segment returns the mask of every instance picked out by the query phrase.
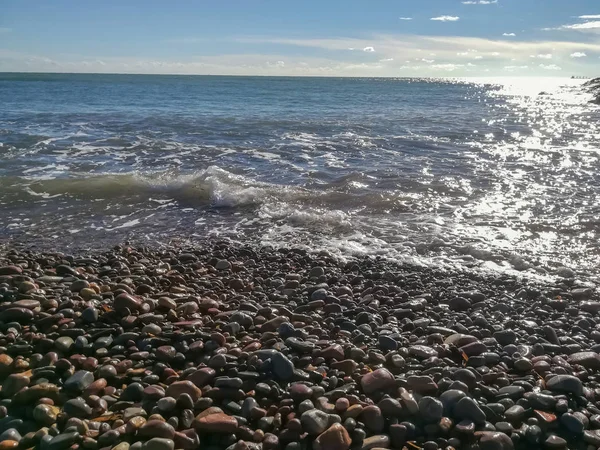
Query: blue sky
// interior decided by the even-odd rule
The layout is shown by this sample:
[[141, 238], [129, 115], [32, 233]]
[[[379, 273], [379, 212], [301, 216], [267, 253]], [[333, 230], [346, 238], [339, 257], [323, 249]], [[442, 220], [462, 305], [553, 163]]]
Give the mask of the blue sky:
[[600, 0], [342, 0], [306, 0], [295, 2], [281, 0], [161, 1], [105, 0], [94, 2], [70, 0], [0, 0], [0, 71], [156, 73], [259, 75], [374, 76], [401, 76], [600, 75]]

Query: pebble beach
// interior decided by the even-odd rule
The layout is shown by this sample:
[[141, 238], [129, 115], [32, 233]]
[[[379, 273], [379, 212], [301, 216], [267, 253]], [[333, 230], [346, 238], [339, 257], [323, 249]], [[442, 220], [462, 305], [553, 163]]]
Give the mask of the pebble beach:
[[554, 283], [539, 284], [505, 274], [450, 272], [374, 258], [339, 259], [326, 251], [311, 253], [303, 249], [241, 246], [227, 241], [214, 241], [188, 248], [120, 246], [86, 255], [4, 248], [0, 257], [0, 449], [79, 450], [159, 450], [226, 449], [231, 450], [514, 449], [583, 449], [600, 448], [600, 299], [596, 291], [578, 283], [573, 272], [565, 269]]

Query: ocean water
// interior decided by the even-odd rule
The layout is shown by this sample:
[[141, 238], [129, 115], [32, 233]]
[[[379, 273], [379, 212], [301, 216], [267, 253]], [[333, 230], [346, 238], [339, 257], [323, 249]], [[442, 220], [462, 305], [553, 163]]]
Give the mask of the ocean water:
[[73, 250], [102, 247], [127, 240], [142, 243], [191, 242], [209, 237], [226, 237], [243, 243], [300, 246], [347, 255], [374, 255], [410, 262], [465, 269], [515, 272], [538, 277], [552, 277], [570, 267], [583, 282], [597, 282], [600, 257], [600, 111], [580, 89], [582, 81], [565, 79], [369, 79], [40, 74], [0, 74], [0, 241]]

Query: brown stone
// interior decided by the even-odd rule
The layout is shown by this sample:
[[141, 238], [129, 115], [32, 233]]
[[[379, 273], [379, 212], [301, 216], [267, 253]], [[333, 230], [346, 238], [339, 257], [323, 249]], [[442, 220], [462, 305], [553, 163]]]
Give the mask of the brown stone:
[[19, 444], [17, 441], [11, 440], [5, 440], [0, 442], [0, 450], [11, 450], [17, 448]]
[[320, 356], [326, 359], [330, 359], [343, 360], [344, 356], [344, 351], [341, 345], [337, 344], [335, 344], [326, 348], [321, 351]]
[[190, 375], [187, 379], [191, 382], [196, 386], [201, 388], [205, 386], [210, 383], [216, 374], [215, 370], [208, 367], [204, 367], [199, 369]]
[[215, 414], [210, 414], [203, 417], [197, 417], [194, 422], [194, 426], [198, 431], [214, 433], [235, 433], [238, 427], [238, 424], [235, 418], [223, 413], [213, 413]]
[[384, 391], [395, 387], [396, 383], [393, 375], [386, 369], [381, 368], [374, 371], [363, 376], [361, 380], [361, 386], [364, 393], [368, 395], [376, 392], [377, 391]]
[[188, 380], [183, 381], [178, 381], [173, 383], [167, 388], [165, 393], [167, 397], [172, 397], [176, 399], [183, 394], [188, 394], [192, 399], [195, 403], [202, 395], [202, 391], [192, 382]]
[[317, 437], [313, 445], [314, 450], [349, 450], [352, 441], [346, 429], [340, 423], [334, 423], [333, 425]]

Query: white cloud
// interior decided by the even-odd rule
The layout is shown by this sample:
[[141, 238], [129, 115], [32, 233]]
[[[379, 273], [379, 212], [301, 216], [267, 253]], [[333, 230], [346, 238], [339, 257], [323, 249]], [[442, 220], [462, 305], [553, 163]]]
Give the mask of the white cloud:
[[457, 16], [442, 15], [444, 16], [442, 16], [434, 17], [429, 20], [435, 21], [439, 21], [446, 22], [450, 21], [451, 22], [457, 21], [461, 18]]
[[553, 57], [553, 55], [551, 54], [539, 54], [535, 55], [530, 55], [530, 58], [545, 59], [552, 59]]
[[497, 4], [499, 0], [466, 0], [461, 2], [463, 3], [461, 4], [470, 5], [484, 5]]
[[510, 32], [512, 33], [503, 33], [503, 36], [508, 37], [515, 37], [516, 35], [517, 34]]
[[429, 66], [432, 68], [436, 70], [453, 71], [465, 66], [462, 64], [460, 64], [446, 63], [444, 64], [436, 64]]
[[[600, 20], [594, 20], [586, 22], [582, 23], [572, 24], [563, 25], [558, 27], [542, 28], [543, 31], [570, 30], [578, 31], [583, 32], [589, 32], [596, 33], [600, 32]], [[590, 18], [593, 16], [589, 16]]]
[[582, 58], [587, 57], [587, 54], [584, 52], [575, 52], [570, 55], [571, 58]]
[[529, 66], [525, 65], [520, 66], [514, 65], [504, 66], [504, 70], [509, 71], [521, 70], [525, 70], [529, 68]]
[[600, 19], [600, 15], [583, 15], [578, 17], [579, 19], [590, 20], [596, 19]]
[[432, 59], [427, 59], [423, 58], [421, 59], [417, 59], [417, 61], [426, 62], [424, 63], [430, 64], [436, 61]]
[[413, 18], [411, 17], [400, 17], [399, 20], [408, 21], [413, 20]]
[[539, 67], [545, 70], [548, 70], [559, 71], [563, 69], [559, 66], [555, 64], [548, 65], [540, 64]]
[[375, 51], [374, 47], [370, 46], [366, 46], [368, 47], [364, 47], [363, 50], [365, 52], [375, 52]]
[[390, 62], [394, 61], [394, 58], [385, 58], [378, 61], [382, 62]]

